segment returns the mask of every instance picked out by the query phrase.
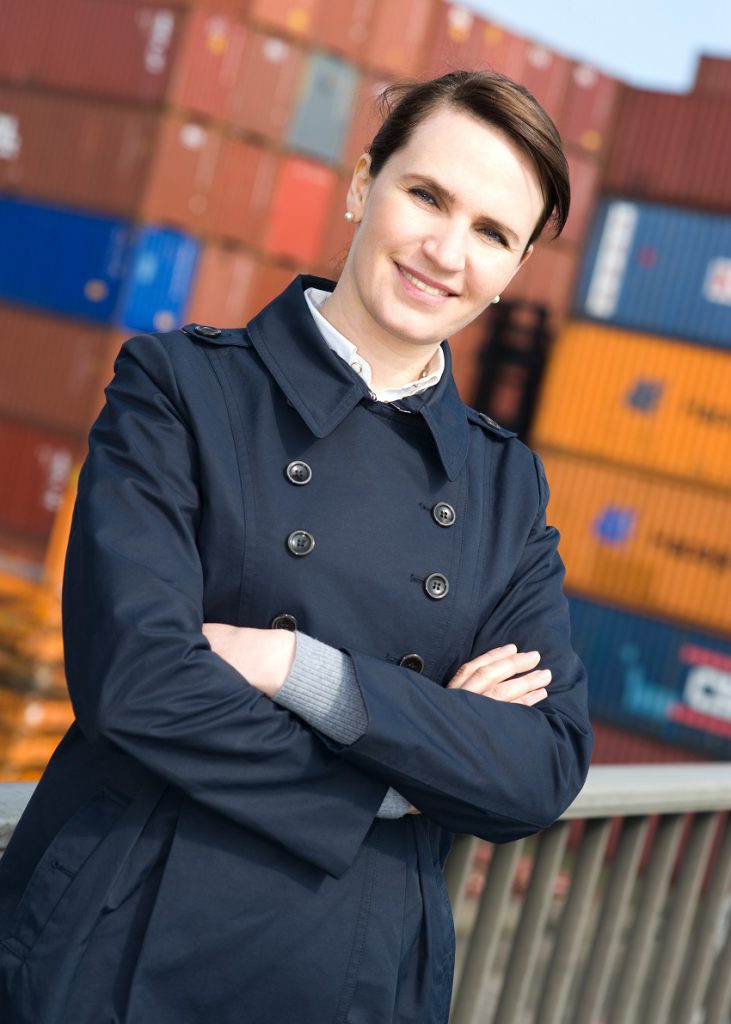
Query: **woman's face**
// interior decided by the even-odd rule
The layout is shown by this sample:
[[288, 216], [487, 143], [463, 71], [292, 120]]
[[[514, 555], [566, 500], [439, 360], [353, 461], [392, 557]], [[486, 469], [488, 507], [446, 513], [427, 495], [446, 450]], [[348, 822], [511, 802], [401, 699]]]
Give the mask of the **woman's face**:
[[504, 288], [530, 253], [524, 253], [544, 205], [537, 176], [529, 159], [500, 132], [460, 110], [445, 106], [433, 113], [416, 128], [409, 142], [386, 161], [376, 178], [368, 176], [369, 157], [360, 160], [353, 177], [348, 203], [358, 225], [343, 275], [347, 279], [348, 319], [352, 330], [377, 332], [410, 344], [433, 344], [455, 333], [481, 313]]

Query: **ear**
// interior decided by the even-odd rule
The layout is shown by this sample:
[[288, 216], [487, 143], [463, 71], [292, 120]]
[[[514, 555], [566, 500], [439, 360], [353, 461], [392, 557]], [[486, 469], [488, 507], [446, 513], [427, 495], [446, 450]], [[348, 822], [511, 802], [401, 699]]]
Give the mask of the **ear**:
[[371, 181], [370, 174], [371, 159], [369, 154], [363, 153], [359, 158], [355, 166], [347, 196], [347, 208], [355, 214], [355, 223], [359, 222], [362, 218]]

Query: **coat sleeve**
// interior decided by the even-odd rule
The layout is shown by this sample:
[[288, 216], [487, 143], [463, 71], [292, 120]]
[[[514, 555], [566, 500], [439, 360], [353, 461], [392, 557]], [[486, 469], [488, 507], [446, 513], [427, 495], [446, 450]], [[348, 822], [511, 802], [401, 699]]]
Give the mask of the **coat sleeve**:
[[496, 646], [514, 642], [520, 650], [539, 650], [542, 666], [553, 671], [547, 699], [532, 707], [499, 701], [459, 689], [446, 689], [422, 675], [349, 649], [366, 712], [367, 725], [362, 735], [349, 745], [327, 742], [351, 763], [380, 775], [421, 811], [452, 832], [471, 834], [496, 842], [509, 841], [549, 826], [571, 803], [586, 779], [593, 740], [588, 719], [585, 669], [571, 647], [568, 604], [563, 593], [564, 568], [557, 550], [558, 532], [546, 524], [548, 488], [540, 459], [534, 454], [537, 482], [538, 508], [519, 563], [507, 589], [476, 637], [470, 659]]
[[115, 365], [115, 377], [106, 390], [106, 404], [89, 435], [89, 452], [81, 471], [66, 560], [62, 599], [66, 678], [79, 725], [90, 742], [105, 738], [199, 802], [336, 876], [352, 863], [384, 797], [388, 785], [328, 750], [312, 730], [250, 686], [235, 669], [213, 652], [203, 633], [203, 570], [195, 539], [200, 510], [198, 453], [164, 341], [156, 336], [141, 336], [124, 343]]

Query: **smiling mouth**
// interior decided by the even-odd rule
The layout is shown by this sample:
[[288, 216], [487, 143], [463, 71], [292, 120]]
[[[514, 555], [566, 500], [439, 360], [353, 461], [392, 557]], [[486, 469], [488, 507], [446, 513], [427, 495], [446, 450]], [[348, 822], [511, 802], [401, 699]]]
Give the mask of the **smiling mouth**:
[[455, 293], [437, 286], [429, 284], [409, 271], [404, 267], [397, 263], [400, 273], [413, 285], [418, 289], [426, 294], [438, 297], [453, 297]]

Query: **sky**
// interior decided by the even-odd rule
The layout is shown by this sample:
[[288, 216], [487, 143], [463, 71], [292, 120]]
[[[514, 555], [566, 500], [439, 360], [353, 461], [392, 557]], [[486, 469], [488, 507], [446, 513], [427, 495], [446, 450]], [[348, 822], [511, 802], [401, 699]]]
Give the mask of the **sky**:
[[680, 92], [688, 91], [692, 85], [697, 57], [701, 53], [731, 58], [731, 0], [572, 0], [463, 0], [461, 5], [477, 12], [482, 16], [572, 57], [592, 63], [600, 69], [638, 86]]

